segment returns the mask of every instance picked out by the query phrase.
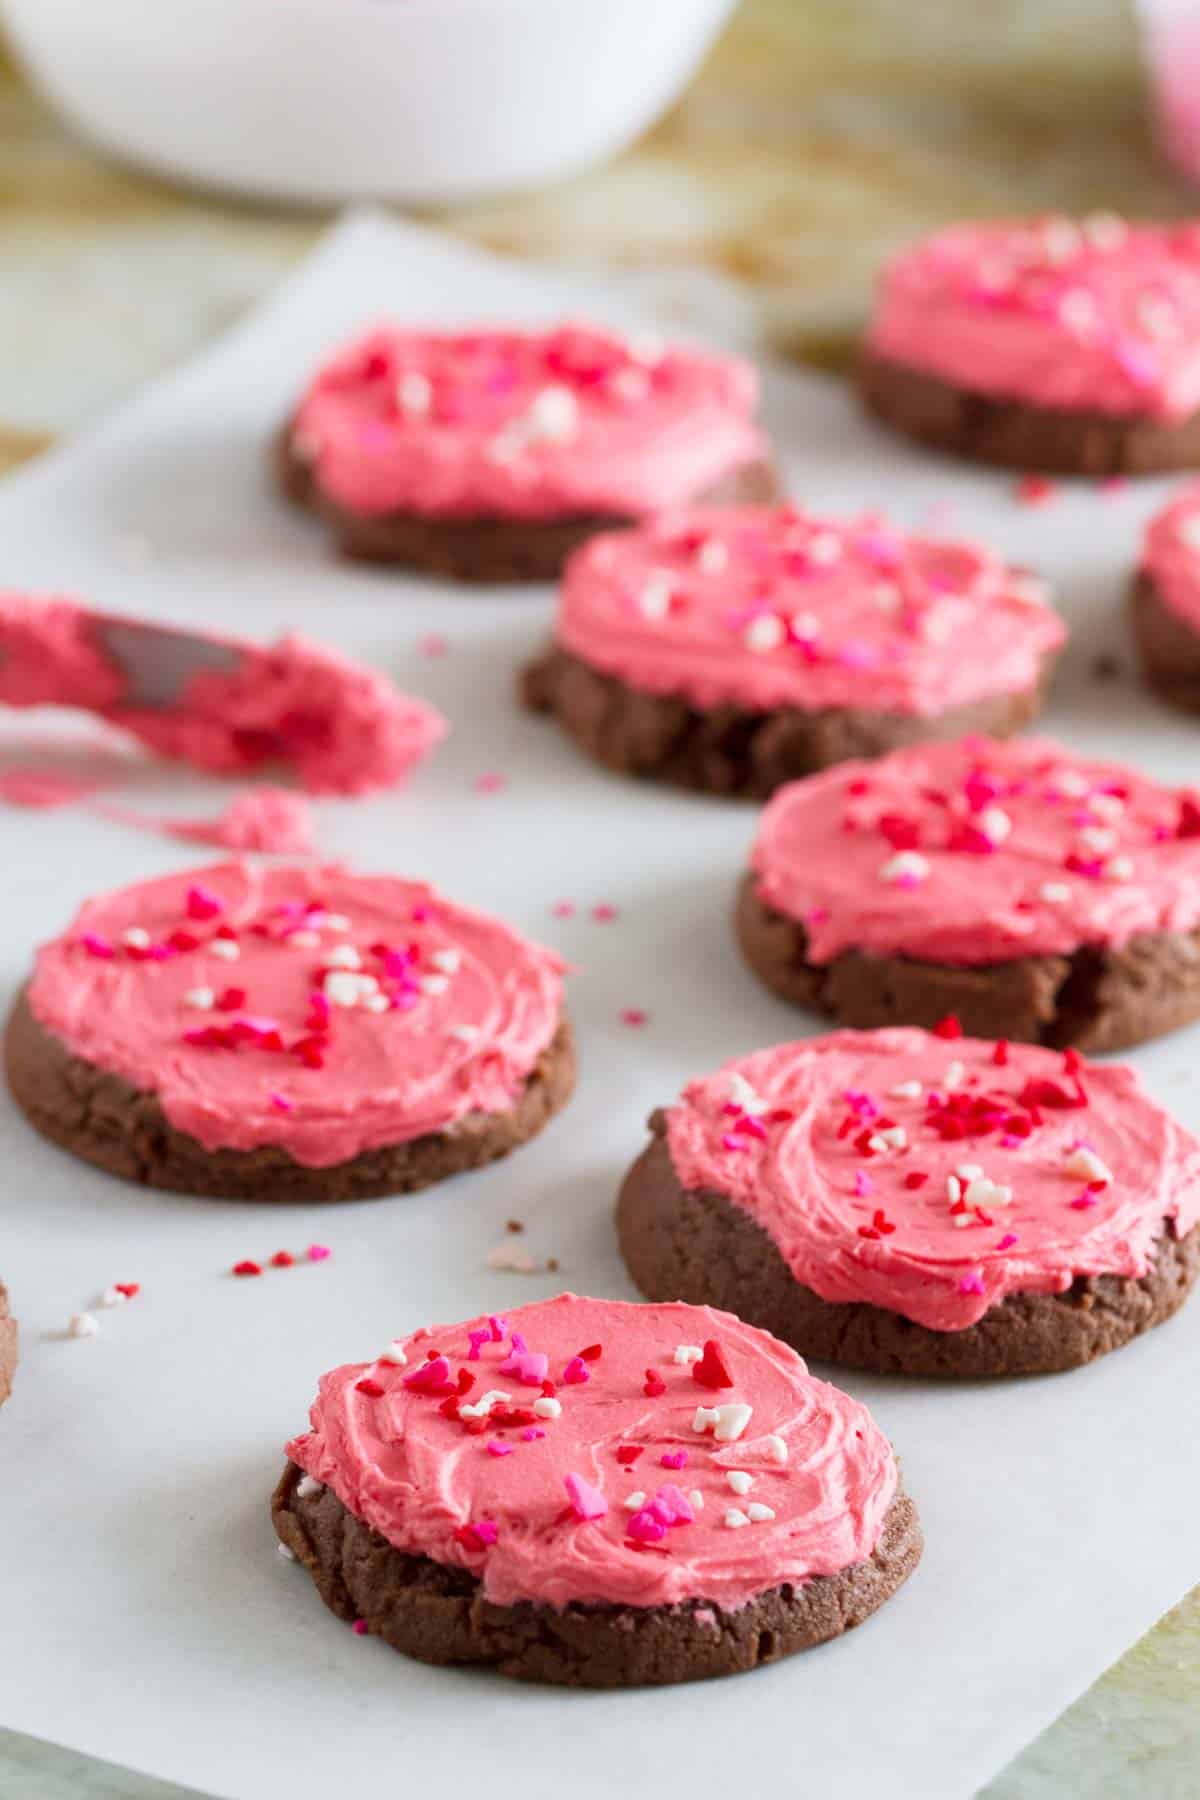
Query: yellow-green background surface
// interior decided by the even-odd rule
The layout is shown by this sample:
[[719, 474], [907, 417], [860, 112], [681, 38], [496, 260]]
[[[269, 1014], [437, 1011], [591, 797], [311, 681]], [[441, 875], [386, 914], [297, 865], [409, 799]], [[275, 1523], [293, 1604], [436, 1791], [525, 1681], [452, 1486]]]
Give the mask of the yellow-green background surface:
[[[842, 366], [866, 312], [873, 270], [889, 248], [944, 218], [1009, 210], [1110, 208], [1163, 215], [1200, 209], [1200, 199], [1154, 158], [1132, 14], [1124, 0], [748, 0], [681, 105], [642, 143], [606, 169], [539, 194], [432, 214], [435, 220], [497, 249], [593, 269], [614, 267], [686, 318], [718, 316], [747, 339], [826, 366]], [[187, 194], [100, 161], [67, 136], [0, 54], [0, 469], [23, 459], [220, 330], [306, 252], [327, 221]], [[989, 1789], [989, 1800], [1109, 1799], [1197, 1800], [1200, 1795], [1200, 1589], [1196, 1590]], [[0, 1734], [0, 1793], [32, 1800], [166, 1795], [170, 1790]], [[1191, 1424], [1191, 1395], [1181, 1391], [1182, 1417]]]

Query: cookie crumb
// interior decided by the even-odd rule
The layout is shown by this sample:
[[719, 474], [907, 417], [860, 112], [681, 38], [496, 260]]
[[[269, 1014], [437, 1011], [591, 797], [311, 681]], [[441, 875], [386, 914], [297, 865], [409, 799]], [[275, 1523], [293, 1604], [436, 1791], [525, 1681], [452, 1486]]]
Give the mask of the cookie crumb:
[[1118, 679], [1123, 675], [1123, 667], [1119, 658], [1111, 652], [1102, 652], [1093, 659], [1090, 672], [1094, 680], [1107, 682]]

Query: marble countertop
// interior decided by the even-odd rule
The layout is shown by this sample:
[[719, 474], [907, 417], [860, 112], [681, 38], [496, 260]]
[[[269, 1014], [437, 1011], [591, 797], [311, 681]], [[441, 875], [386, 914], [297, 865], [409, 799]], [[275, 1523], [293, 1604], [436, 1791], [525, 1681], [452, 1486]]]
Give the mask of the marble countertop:
[[[536, 194], [430, 214], [434, 221], [505, 252], [613, 274], [683, 322], [832, 368], [843, 367], [865, 315], [873, 273], [889, 248], [948, 217], [1016, 210], [1111, 208], [1171, 216], [1196, 208], [1196, 195], [1159, 163], [1151, 143], [1131, 9], [1120, 0], [904, 0], [744, 0], [727, 34], [681, 104], [641, 144], [602, 170]], [[0, 470], [35, 454], [228, 325], [306, 253], [328, 220], [185, 193], [98, 159], [66, 134], [0, 54]], [[1107, 1800], [1135, 1791], [1188, 1800], [1200, 1792], [1200, 1589], [1196, 1590], [988, 1788], [988, 1800]], [[129, 1800], [185, 1800], [182, 1791], [0, 1731], [0, 1792], [41, 1800], [83, 1795]]]

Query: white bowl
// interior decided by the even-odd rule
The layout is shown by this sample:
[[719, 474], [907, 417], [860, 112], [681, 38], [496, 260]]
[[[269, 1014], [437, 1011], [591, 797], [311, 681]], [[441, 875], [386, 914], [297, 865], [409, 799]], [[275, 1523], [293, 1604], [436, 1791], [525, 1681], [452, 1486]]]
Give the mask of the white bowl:
[[372, 198], [441, 202], [530, 185], [578, 171], [616, 152], [648, 126], [680, 92], [737, 0], [0, 0], [13, 42], [36, 84], [72, 125], [104, 149], [173, 178], [267, 197], [316, 203]]

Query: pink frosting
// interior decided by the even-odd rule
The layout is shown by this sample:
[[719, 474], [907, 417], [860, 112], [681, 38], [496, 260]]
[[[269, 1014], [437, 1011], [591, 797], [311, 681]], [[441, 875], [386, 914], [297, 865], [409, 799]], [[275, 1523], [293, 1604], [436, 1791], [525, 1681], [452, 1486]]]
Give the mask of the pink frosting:
[[646, 693], [680, 695], [702, 710], [730, 704], [763, 712], [779, 708], [864, 707], [892, 713], [930, 716], [993, 694], [1028, 691], [1036, 683], [1043, 660], [1062, 645], [1066, 631], [1035, 581], [1011, 570], [986, 547], [904, 534], [874, 515], [836, 522], [785, 507], [667, 514], [632, 531], [593, 538], [569, 563], [555, 631], [560, 644], [589, 664]]
[[242, 652], [233, 672], [203, 671], [193, 676], [176, 705], [166, 710], [137, 707], [124, 700], [124, 675], [106, 657], [93, 636], [88, 611], [73, 601], [0, 594], [0, 704], [16, 707], [58, 705], [85, 708], [133, 735], [159, 753], [220, 774], [242, 773], [269, 763], [286, 762], [309, 791], [354, 793], [397, 784], [446, 734], [445, 720], [427, 703], [401, 694], [385, 676], [295, 634], [266, 649], [217, 636], [210, 641]]
[[1047, 740], [1025, 739], [1004, 743], [972, 738], [957, 743], [920, 745], [872, 762], [849, 762], [781, 789], [764, 809], [751, 859], [758, 894], [767, 904], [805, 924], [809, 960], [822, 965], [849, 949], [968, 966], [1039, 954], [1067, 954], [1085, 944], [1120, 945], [1137, 934], [1191, 931], [1200, 921], [1200, 790], [1167, 789], [1121, 765], [1086, 760]]
[[[321, 1379], [309, 1431], [288, 1445], [288, 1455], [314, 1479], [330, 1486], [346, 1507], [400, 1549], [471, 1570], [496, 1604], [597, 1602], [656, 1607], [701, 1598], [731, 1609], [784, 1582], [800, 1584], [859, 1563], [874, 1551], [898, 1481], [890, 1446], [860, 1402], [811, 1376], [792, 1349], [727, 1313], [682, 1304], [636, 1305], [564, 1294], [490, 1322], [486, 1317], [417, 1333], [401, 1342], [405, 1361], [341, 1366]], [[739, 1408], [746, 1417], [698, 1430], [697, 1408]], [[699, 1379], [715, 1355], [729, 1386], [712, 1388]], [[504, 1395], [499, 1408], [475, 1419], [462, 1414], [491, 1394]], [[681, 1347], [698, 1351], [715, 1346], [704, 1365], [676, 1360]], [[741, 1496], [729, 1485], [728, 1471], [747, 1472], [753, 1485]], [[544, 1362], [559, 1411], [542, 1406]], [[467, 1376], [471, 1383], [459, 1402], [450, 1397]], [[744, 1521], [752, 1506], [773, 1515]], [[744, 1515], [741, 1527], [726, 1521], [732, 1509]]]
[[541, 333], [483, 330], [450, 334], [379, 327], [347, 348], [316, 374], [294, 417], [293, 444], [330, 500], [358, 514], [383, 514], [399, 510], [434, 516], [503, 516], [531, 518], [597, 513], [636, 517], [693, 498], [738, 467], [765, 455], [766, 440], [754, 420], [758, 384], [752, 367], [737, 359], [623, 338], [593, 324], [569, 323]]
[[1096, 215], [1077, 223], [1063, 218], [952, 225], [899, 254], [885, 270], [868, 341], [874, 353], [928, 373], [966, 390], [1019, 400], [1045, 409], [1182, 418], [1200, 406], [1200, 227], [1194, 224], [1128, 225], [1111, 215]]
[[110, 817], [186, 841], [214, 846], [238, 853], [255, 852], [283, 855], [305, 855], [313, 850], [313, 819], [310, 804], [301, 796], [289, 790], [261, 786], [241, 793], [218, 814], [207, 818], [173, 817], [152, 817], [105, 804], [98, 809]]
[[1190, 483], [1150, 522], [1145, 537], [1142, 554], [1142, 568], [1151, 577], [1161, 601], [1195, 630], [1200, 631], [1200, 483]]
[[470, 1113], [506, 1112], [558, 1027], [562, 1006], [562, 962], [489, 916], [456, 906], [420, 882], [352, 873], [341, 866], [257, 868], [233, 861], [139, 884], [87, 901], [66, 933], [40, 949], [28, 997], [37, 1020], [78, 1056], [157, 1096], [170, 1122], [212, 1150], [279, 1145], [304, 1165], [330, 1167], [369, 1149], [449, 1130]]
[[769, 1232], [796, 1279], [829, 1302], [862, 1302], [895, 1311], [935, 1331], [963, 1330], [1012, 1293], [1064, 1293], [1077, 1275], [1145, 1276], [1168, 1218], [1182, 1235], [1200, 1221], [1200, 1144], [1145, 1093], [1134, 1070], [1120, 1065], [1086, 1065], [1074, 1054], [889, 1028], [874, 1032], [845, 1031], [756, 1053], [689, 1084], [667, 1116], [670, 1154], [683, 1186], [725, 1193]]

